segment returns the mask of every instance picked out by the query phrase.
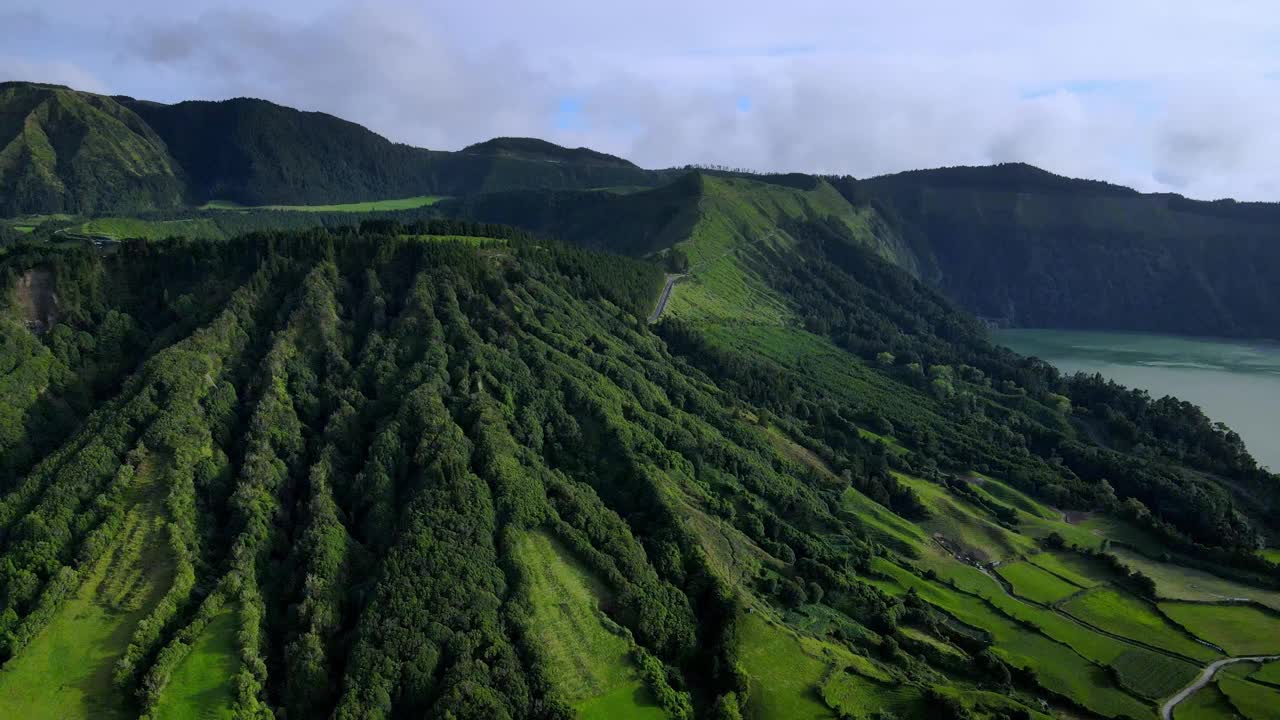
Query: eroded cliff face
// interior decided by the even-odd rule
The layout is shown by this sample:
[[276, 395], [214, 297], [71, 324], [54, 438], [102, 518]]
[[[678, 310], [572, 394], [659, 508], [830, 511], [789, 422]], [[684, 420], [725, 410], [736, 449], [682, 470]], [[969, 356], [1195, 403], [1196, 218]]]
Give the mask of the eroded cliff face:
[[33, 332], [44, 333], [56, 323], [58, 302], [54, 287], [53, 273], [47, 268], [33, 268], [26, 271], [16, 284], [15, 290], [17, 303], [22, 318]]

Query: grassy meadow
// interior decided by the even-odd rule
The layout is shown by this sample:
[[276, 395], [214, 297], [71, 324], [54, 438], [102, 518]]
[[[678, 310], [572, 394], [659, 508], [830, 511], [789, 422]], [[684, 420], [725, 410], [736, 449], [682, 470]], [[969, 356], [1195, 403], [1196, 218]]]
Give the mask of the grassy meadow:
[[173, 566], [160, 501], [151, 479], [152, 473], [143, 471], [131, 489], [132, 506], [125, 515], [119, 538], [88, 568], [78, 589], [54, 614], [51, 620], [17, 656], [8, 661], [0, 672], [0, 717], [40, 720], [112, 719], [133, 717], [125, 699], [112, 682], [114, 664], [127, 648], [136, 625], [156, 606], [172, 581]]
[[1016, 595], [1043, 604], [1050, 605], [1066, 598], [1082, 590], [1080, 586], [1072, 584], [1029, 562], [1024, 561], [1000, 566], [997, 571], [1012, 587]]
[[1194, 635], [1225, 650], [1231, 656], [1280, 654], [1280, 615], [1249, 605], [1221, 605], [1179, 602], [1161, 602], [1158, 607], [1165, 615]]
[[532, 609], [530, 624], [535, 639], [542, 647], [553, 670], [549, 675], [558, 689], [584, 720], [612, 718], [643, 720], [658, 720], [665, 717], [643, 684], [631, 656], [631, 643], [620, 628], [606, 618], [599, 607], [608, 597], [603, 587], [550, 536], [540, 533], [527, 533], [516, 543], [515, 554], [526, 578], [525, 590]]
[[178, 665], [152, 713], [153, 720], [229, 720], [234, 717], [233, 708], [235, 698], [233, 680], [239, 664], [236, 636], [238, 625], [237, 610], [229, 605], [212, 618], [188, 653]]
[[425, 195], [406, 198], [347, 203], [319, 205], [277, 205], [247, 206], [224, 200], [213, 200], [200, 207], [201, 210], [273, 210], [303, 212], [349, 212], [354, 213], [404, 210], [425, 207], [438, 202], [444, 198], [440, 196]]

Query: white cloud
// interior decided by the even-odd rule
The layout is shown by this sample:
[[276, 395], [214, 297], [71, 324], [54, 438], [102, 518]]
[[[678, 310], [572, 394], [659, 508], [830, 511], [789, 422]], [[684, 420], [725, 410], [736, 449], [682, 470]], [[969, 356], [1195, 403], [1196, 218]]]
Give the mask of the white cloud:
[[[920, 167], [1022, 160], [1059, 172], [1198, 196], [1280, 200], [1280, 167], [1273, 163], [1280, 141], [1279, 51], [1275, 45], [1280, 19], [1268, 2], [1211, 3], [1089, 0], [1059, 5], [1006, 1], [962, 3], [920, 0], [890, 3], [651, 0], [647, 3], [446, 1], [365, 3], [356, 8], [298, 1], [244, 6], [207, 0], [189, 4], [144, 0], [112, 8], [102, 21], [73, 0], [14, 0], [26, 18], [44, 18], [46, 30], [19, 32], [0, 22], [0, 47], [26, 65], [0, 58], [0, 72], [54, 75], [75, 86], [101, 79], [115, 91], [163, 100], [251, 95], [347, 117], [400, 141], [450, 150], [495, 135], [534, 135], [625, 155], [648, 167], [704, 162], [768, 169], [873, 174]], [[568, 97], [581, 107], [573, 123], [557, 123], [556, 108]]]

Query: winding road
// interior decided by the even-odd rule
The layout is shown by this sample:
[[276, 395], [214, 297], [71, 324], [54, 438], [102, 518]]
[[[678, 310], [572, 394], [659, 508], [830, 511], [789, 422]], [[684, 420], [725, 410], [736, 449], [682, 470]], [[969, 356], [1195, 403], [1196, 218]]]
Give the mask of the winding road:
[[1241, 662], [1267, 662], [1280, 659], [1280, 656], [1254, 656], [1252, 657], [1244, 657], [1228, 658], [1211, 663], [1204, 669], [1198, 679], [1165, 702], [1161, 708], [1161, 715], [1163, 720], [1172, 720], [1174, 708], [1212, 680], [1220, 668], [1224, 666]]
[[675, 282], [684, 276], [684, 274], [666, 274], [666, 284], [654, 310], [648, 320], [650, 324], [656, 323], [660, 317], [670, 297]]

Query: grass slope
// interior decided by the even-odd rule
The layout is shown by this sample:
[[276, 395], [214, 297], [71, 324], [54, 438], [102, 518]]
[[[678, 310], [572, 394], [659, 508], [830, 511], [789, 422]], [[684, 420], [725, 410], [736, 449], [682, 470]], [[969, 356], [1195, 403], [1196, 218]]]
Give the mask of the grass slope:
[[1231, 702], [1219, 689], [1216, 683], [1209, 683], [1177, 706], [1174, 712], [1174, 720], [1231, 720], [1237, 717], [1234, 707]]
[[1193, 681], [1199, 675], [1200, 667], [1187, 662], [1143, 650], [1133, 650], [1117, 658], [1111, 665], [1116, 672], [1121, 685], [1137, 694], [1154, 700], [1170, 696]]
[[1110, 550], [1132, 569], [1141, 571], [1155, 581], [1160, 599], [1211, 602], [1233, 599], [1248, 599], [1280, 612], [1280, 592], [1250, 586], [1221, 578], [1206, 572], [1177, 565], [1155, 561], [1126, 548], [1117, 546]]
[[543, 533], [528, 533], [521, 536], [515, 547], [515, 556], [527, 578], [526, 590], [533, 612], [530, 624], [535, 638], [545, 650], [552, 680], [563, 695], [579, 712], [581, 718], [659, 719], [664, 716], [642, 683], [630, 656], [630, 643], [618, 628], [605, 618], [598, 606], [606, 596], [604, 588], [571, 558], [555, 540]]
[[153, 720], [230, 720], [233, 716], [233, 706], [235, 699], [233, 680], [239, 664], [236, 636], [239, 623], [236, 608], [228, 606], [212, 618], [188, 654], [178, 665], [152, 713]]
[[1222, 648], [1231, 656], [1280, 654], [1280, 619], [1274, 614], [1250, 605], [1231, 605], [1227, 606], [1181, 602], [1161, 602], [1158, 607], [1164, 614], [1196, 636]]
[[1240, 714], [1249, 720], [1275, 720], [1280, 714], [1280, 690], [1250, 682], [1225, 673], [1216, 678], [1218, 687]]
[[1083, 588], [1089, 588], [1101, 584], [1090, 574], [1096, 574], [1099, 569], [1092, 560], [1085, 556], [1068, 552], [1042, 552], [1028, 556], [1027, 561], [1073, 584]]
[[434, 195], [425, 195], [405, 198], [334, 204], [300, 205], [269, 205], [247, 206], [230, 201], [220, 200], [211, 201], [201, 206], [201, 210], [273, 210], [303, 212], [345, 212], [358, 213], [415, 209], [435, 204], [444, 198]]
[[921, 597], [943, 609], [958, 620], [988, 633], [992, 639], [994, 651], [1011, 666], [1019, 668], [1030, 667], [1036, 672], [1040, 683], [1052, 691], [1072, 699], [1094, 712], [1107, 716], [1127, 714], [1135, 718], [1151, 718], [1154, 713], [1150, 706], [1115, 685], [1101, 666], [1091, 662], [1069, 647], [1028, 629], [991, 607], [982, 600], [921, 578], [891, 563], [878, 558], [872, 565], [883, 577], [871, 581], [887, 593], [903, 596], [909, 588], [914, 588]]
[[853, 208], [832, 186], [821, 180], [808, 190], [748, 180], [704, 175], [701, 179], [696, 220], [674, 248], [688, 258], [688, 277], [675, 291], [668, 311], [677, 318], [704, 320], [788, 324], [794, 320], [792, 309], [765, 281], [761, 273], [754, 269], [768, 263], [772, 253], [785, 252], [796, 243], [779, 225], [782, 221], [837, 218], [859, 242], [896, 261], [907, 263], [909, 255], [896, 249], [876, 232], [876, 215], [868, 208]]
[[34, 720], [72, 720], [78, 718], [125, 718], [133, 716], [124, 698], [112, 684], [113, 665], [127, 647], [135, 626], [158, 602], [170, 584], [173, 568], [158, 495], [147, 483], [151, 472], [140, 472], [133, 508], [128, 511], [118, 540], [91, 566], [79, 590], [61, 606], [44, 630], [0, 671], [0, 717]]
[[1062, 603], [1062, 610], [1085, 622], [1110, 632], [1192, 658], [1208, 661], [1220, 657], [1217, 653], [1192, 639], [1159, 614], [1149, 605], [1131, 596], [1110, 588], [1096, 588]]
[[67, 233], [106, 237], [118, 240], [132, 238], [156, 240], [179, 236], [188, 238], [217, 239], [225, 237], [225, 233], [211, 220], [198, 218], [165, 221], [123, 217], [111, 217], [94, 219], [68, 229]]
[[1013, 588], [1015, 594], [1034, 601], [1046, 604], [1052, 604], [1082, 590], [1077, 586], [1069, 583], [1029, 562], [1024, 561], [1000, 566], [997, 571]]
[[792, 632], [774, 624], [757, 614], [753, 614], [744, 618], [740, 625], [740, 660], [744, 669], [752, 678], [748, 716], [762, 720], [766, 718], [794, 718], [798, 720], [832, 719], [835, 715], [825, 706], [816, 693], [828, 670], [828, 662], [807, 653], [799, 638]]

